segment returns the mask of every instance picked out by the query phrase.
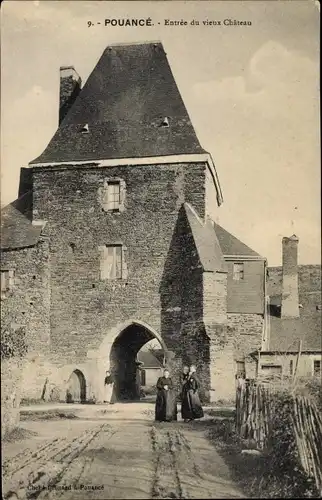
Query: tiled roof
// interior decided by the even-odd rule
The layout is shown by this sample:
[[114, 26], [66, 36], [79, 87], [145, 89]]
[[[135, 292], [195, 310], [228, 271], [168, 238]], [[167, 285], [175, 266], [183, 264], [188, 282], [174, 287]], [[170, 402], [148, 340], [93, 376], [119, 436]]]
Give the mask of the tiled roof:
[[214, 222], [214, 228], [221, 248], [224, 255], [248, 256], [249, 257], [253, 256], [256, 257], [261, 257], [260, 255], [238, 239], [219, 225]]
[[[30, 163], [46, 163], [125, 158], [204, 153], [199, 143], [171, 71], [162, 43], [142, 43], [144, 44], [124, 45], [108, 47], [104, 52], [73, 105], [43, 153]], [[169, 127], [160, 125], [166, 116], [169, 121]], [[89, 133], [82, 133], [81, 128], [88, 123]]]
[[143, 364], [142, 368], [161, 368], [162, 364], [153, 353], [149, 350], [140, 350], [137, 356], [138, 361], [142, 362]]
[[198, 253], [199, 259], [204, 271], [210, 271], [227, 272], [227, 267], [215, 232], [212, 223], [209, 221], [203, 223], [189, 203], [184, 203], [185, 214], [189, 223], [196, 247]]
[[269, 342], [268, 350], [282, 352], [296, 352], [298, 349], [299, 341], [302, 340], [302, 351], [322, 351], [321, 314], [321, 266], [305, 265], [298, 266], [299, 280], [299, 304], [302, 306], [299, 308], [300, 318], [283, 318], [279, 317], [282, 300], [282, 267], [268, 268], [268, 274], [267, 287], [270, 298], [270, 302], [274, 307], [273, 309], [275, 313], [269, 316], [270, 325]]
[[5, 207], [1, 211], [1, 249], [4, 250], [16, 249], [30, 247], [36, 245], [39, 239], [42, 230], [42, 226], [33, 226], [28, 217], [30, 213], [30, 204], [31, 194], [27, 192], [26, 194]]

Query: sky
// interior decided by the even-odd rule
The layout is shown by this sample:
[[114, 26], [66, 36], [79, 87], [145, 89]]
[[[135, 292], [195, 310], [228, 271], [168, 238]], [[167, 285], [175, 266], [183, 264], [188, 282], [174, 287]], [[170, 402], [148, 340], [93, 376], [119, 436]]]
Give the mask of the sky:
[[[1, 28], [1, 207], [17, 198], [20, 167], [26, 166], [44, 150], [58, 125], [59, 85], [59, 66], [72, 64], [85, 82], [105, 48], [110, 44], [160, 40], [163, 44], [179, 89], [201, 144], [213, 156], [225, 200], [222, 206], [213, 210], [217, 222], [267, 259], [270, 266], [281, 265], [281, 239], [295, 233], [299, 238], [299, 264], [316, 264], [321, 262], [319, 72], [319, 5], [312, 0], [272, 1], [131, 1], [6, 1], [2, 5]], [[104, 19], [124, 19], [129, 18], [151, 18], [153, 27], [105, 27]], [[251, 26], [204, 25], [202, 21], [221, 21], [225, 19], [252, 22]], [[188, 21], [186, 26], [165, 26], [166, 19], [174, 21]], [[199, 26], [190, 24], [192, 20], [199, 21]]]

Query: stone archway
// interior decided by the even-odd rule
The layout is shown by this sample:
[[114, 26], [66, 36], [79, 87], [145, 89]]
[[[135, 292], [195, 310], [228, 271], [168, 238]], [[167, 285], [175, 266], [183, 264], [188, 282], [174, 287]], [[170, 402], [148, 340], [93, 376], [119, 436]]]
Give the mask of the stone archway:
[[78, 369], [75, 369], [72, 373], [68, 381], [67, 388], [66, 401], [72, 403], [84, 403], [86, 400], [86, 382], [84, 374]]
[[129, 400], [134, 400], [139, 399], [140, 393], [140, 376], [137, 362], [136, 361], [139, 350], [148, 342], [153, 339], [158, 340], [164, 352], [165, 362], [168, 356], [168, 351], [165, 344], [162, 339], [154, 330], [144, 323], [138, 321], [134, 321], [124, 325], [115, 338], [111, 347], [109, 359], [110, 363], [110, 368], [115, 382], [114, 387], [114, 393], [115, 399], [120, 401]]

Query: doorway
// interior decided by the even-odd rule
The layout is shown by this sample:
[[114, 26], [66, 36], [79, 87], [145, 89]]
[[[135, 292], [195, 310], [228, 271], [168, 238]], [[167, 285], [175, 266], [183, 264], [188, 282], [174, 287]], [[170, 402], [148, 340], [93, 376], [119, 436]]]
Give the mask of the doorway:
[[[141, 375], [142, 363], [139, 362], [137, 355], [142, 347], [156, 337], [154, 333], [147, 327], [139, 323], [132, 323], [121, 331], [115, 340], [110, 353], [110, 366], [114, 382], [114, 392], [116, 400], [121, 401], [131, 401], [140, 400], [142, 382]], [[164, 351], [164, 355], [166, 355], [166, 349], [162, 341], [162, 347]]]
[[67, 383], [66, 400], [69, 403], [84, 403], [86, 400], [86, 382], [85, 378], [83, 374], [80, 370], [76, 369], [71, 375]]

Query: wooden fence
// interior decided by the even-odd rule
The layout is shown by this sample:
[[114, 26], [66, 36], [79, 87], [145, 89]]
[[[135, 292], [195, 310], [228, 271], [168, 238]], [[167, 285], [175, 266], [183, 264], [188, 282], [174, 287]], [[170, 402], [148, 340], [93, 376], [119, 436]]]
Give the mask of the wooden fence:
[[[240, 437], [246, 440], [253, 441], [258, 449], [266, 451], [272, 448], [274, 436], [272, 432], [277, 399], [273, 396], [277, 393], [277, 388], [266, 384], [246, 383], [245, 381], [237, 386], [236, 397], [236, 430]], [[303, 396], [291, 396], [291, 403], [288, 407], [293, 429], [293, 433], [302, 467], [307, 475], [313, 479], [320, 494], [322, 494], [322, 420], [321, 415], [314, 402]]]

